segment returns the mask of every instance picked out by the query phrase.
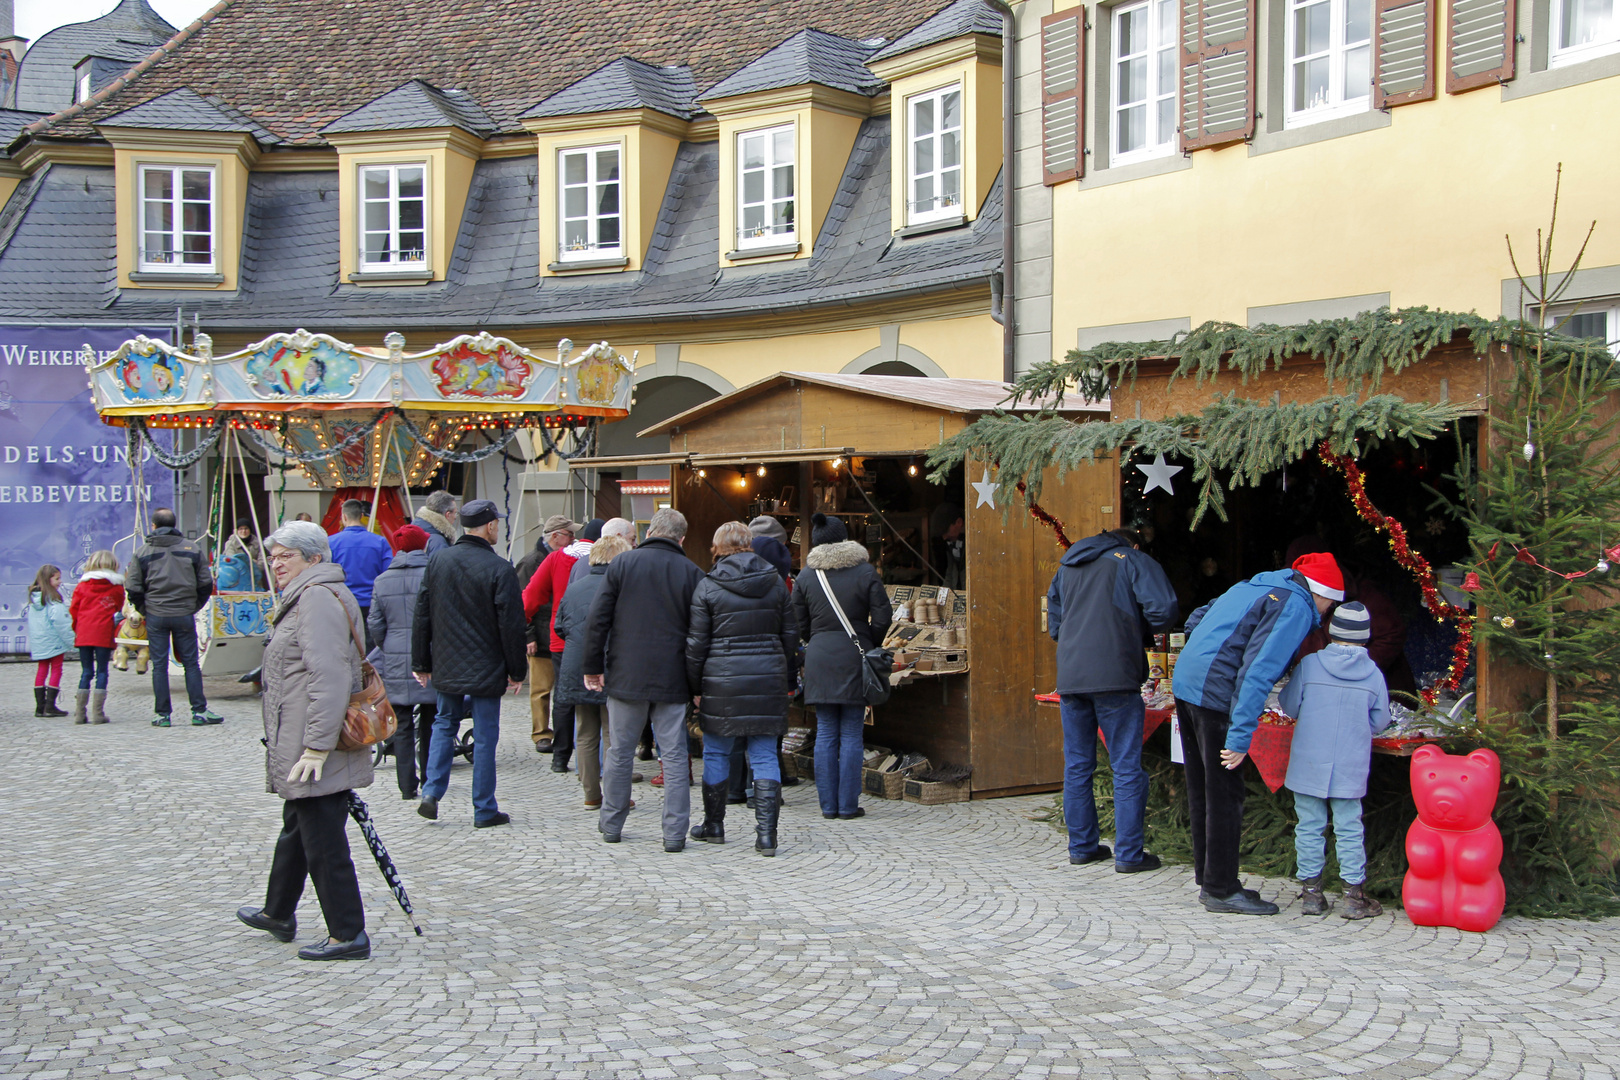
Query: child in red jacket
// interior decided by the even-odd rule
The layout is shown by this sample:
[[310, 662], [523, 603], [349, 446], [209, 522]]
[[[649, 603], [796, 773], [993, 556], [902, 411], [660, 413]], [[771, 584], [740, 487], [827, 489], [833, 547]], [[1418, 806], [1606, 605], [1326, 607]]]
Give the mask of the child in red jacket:
[[[102, 550], [92, 553], [86, 564], [86, 570], [73, 592], [69, 607], [74, 630], [74, 643], [79, 649], [81, 673], [73, 714], [75, 723], [107, 724], [104, 706], [107, 689], [109, 662], [115, 642], [115, 616], [122, 610], [125, 600], [124, 580], [113, 552]], [[92, 690], [92, 671], [95, 678]]]

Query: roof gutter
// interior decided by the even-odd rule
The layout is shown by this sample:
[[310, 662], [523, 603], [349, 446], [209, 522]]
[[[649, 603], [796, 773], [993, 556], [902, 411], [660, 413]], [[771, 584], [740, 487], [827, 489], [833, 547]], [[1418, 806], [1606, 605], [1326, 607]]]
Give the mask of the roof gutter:
[[1015, 15], [1008, 0], [984, 0], [1000, 11], [1002, 19], [1003, 117], [1002, 179], [1003, 187], [1003, 262], [998, 290], [992, 281], [993, 292], [999, 293], [1000, 303], [993, 307], [992, 316], [1003, 328], [1003, 381], [1011, 384], [1015, 379], [1014, 229], [1015, 223], [1014, 154], [1015, 94], [1017, 32]]

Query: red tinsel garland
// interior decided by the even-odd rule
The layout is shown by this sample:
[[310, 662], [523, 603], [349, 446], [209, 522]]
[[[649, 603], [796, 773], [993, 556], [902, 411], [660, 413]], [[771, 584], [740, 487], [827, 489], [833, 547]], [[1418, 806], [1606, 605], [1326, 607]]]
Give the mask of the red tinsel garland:
[[1344, 476], [1351, 500], [1359, 516], [1377, 531], [1386, 534], [1395, 560], [1413, 574], [1420, 588], [1425, 608], [1437, 618], [1451, 620], [1457, 625], [1458, 635], [1447, 674], [1433, 685], [1422, 689], [1420, 693], [1426, 705], [1433, 706], [1441, 689], [1455, 691], [1459, 688], [1473, 645], [1473, 616], [1446, 601], [1440, 596], [1432, 566], [1418, 553], [1411, 548], [1403, 524], [1379, 512], [1366, 495], [1363, 475], [1355, 461], [1347, 455], [1335, 455], [1325, 440], [1317, 449], [1320, 459]]
[[[1066, 550], [1072, 543], [1066, 535], [1062, 523], [1037, 503], [1030, 500], [1028, 504], [1028, 511], [1031, 517], [1045, 524], [1054, 530], [1059, 546]], [[1020, 495], [1027, 495], [1027, 490], [1024, 482], [1020, 481], [1015, 486]]]

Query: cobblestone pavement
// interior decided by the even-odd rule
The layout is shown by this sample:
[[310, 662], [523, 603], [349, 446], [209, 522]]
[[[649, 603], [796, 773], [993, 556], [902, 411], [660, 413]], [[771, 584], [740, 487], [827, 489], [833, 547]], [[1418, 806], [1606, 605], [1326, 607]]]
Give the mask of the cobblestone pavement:
[[[732, 812], [732, 843], [665, 855], [658, 840], [657, 789], [642, 785], [622, 845], [600, 843], [573, 776], [556, 776], [530, 748], [525, 702], [508, 698], [498, 791], [512, 827], [473, 831], [466, 765], [458, 764], [438, 823], [422, 821], [383, 771], [367, 795], [427, 932], [415, 938], [351, 828], [375, 953], [369, 963], [313, 964], [233, 918], [238, 904], [260, 901], [280, 804], [264, 792], [257, 701], [227, 680], [210, 680], [211, 701], [228, 719], [222, 727], [151, 729], [144, 680], [115, 672], [107, 728], [30, 717], [28, 664], [0, 666], [0, 760], [5, 760], [0, 860], [0, 1075], [8, 1077], [683, 1077], [1332, 1077], [1612, 1077], [1618, 1062], [1620, 923], [1509, 921], [1487, 935], [1414, 928], [1400, 914], [1361, 924], [1302, 918], [1285, 882], [1249, 882], [1286, 906], [1275, 919], [1206, 915], [1185, 869], [1122, 877], [1106, 866], [1069, 867], [1059, 834], [1022, 816], [1044, 798], [928, 808], [870, 800], [862, 821], [824, 822], [807, 787], [788, 789], [779, 858], [756, 857], [747, 821]], [[311, 889], [300, 911], [301, 944], [317, 939], [322, 925]]]

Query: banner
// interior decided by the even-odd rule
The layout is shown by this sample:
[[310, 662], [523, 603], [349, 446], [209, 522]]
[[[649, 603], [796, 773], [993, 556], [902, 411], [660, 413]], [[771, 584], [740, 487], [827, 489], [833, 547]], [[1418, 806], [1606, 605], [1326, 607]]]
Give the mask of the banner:
[[[88, 343], [104, 360], [124, 342], [141, 333], [168, 341], [170, 331], [160, 328], [29, 327], [0, 325], [0, 523], [0, 653], [26, 652], [26, 609], [28, 588], [42, 564], [54, 564], [63, 571], [64, 594], [79, 577], [91, 551], [114, 548], [122, 567], [133, 552], [135, 480], [126, 458], [126, 431], [102, 424], [90, 402], [88, 375], [78, 353]], [[154, 460], [147, 449], [138, 479], [151, 506], [174, 506], [174, 475]], [[156, 432], [156, 437], [166, 442], [173, 436]]]

